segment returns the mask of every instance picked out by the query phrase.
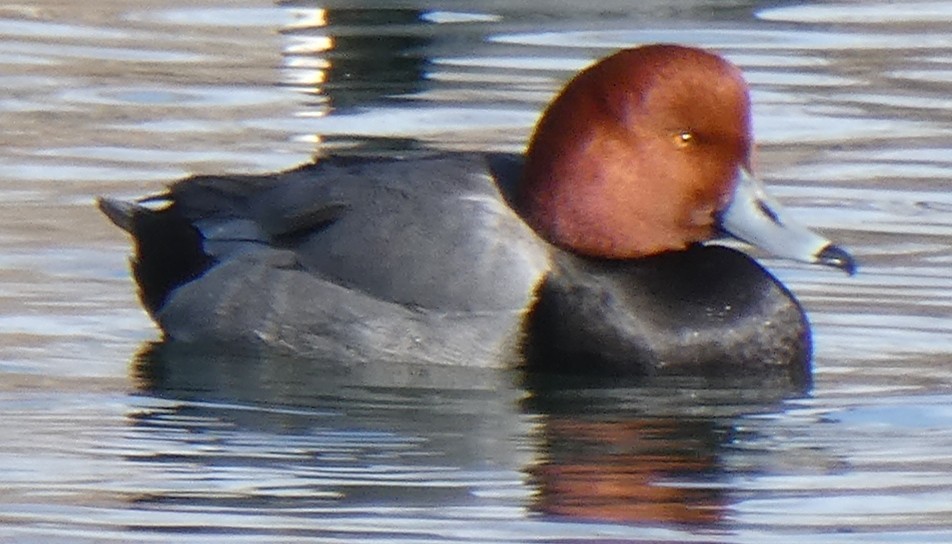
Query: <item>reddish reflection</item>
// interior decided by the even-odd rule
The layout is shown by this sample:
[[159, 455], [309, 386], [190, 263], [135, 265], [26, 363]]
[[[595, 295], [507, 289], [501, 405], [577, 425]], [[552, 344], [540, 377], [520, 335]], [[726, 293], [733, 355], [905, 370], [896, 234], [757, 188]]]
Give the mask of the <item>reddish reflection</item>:
[[648, 419], [621, 421], [590, 421], [556, 417], [545, 425], [546, 450], [550, 454], [548, 459], [529, 470], [539, 490], [535, 506], [538, 511], [548, 514], [614, 522], [661, 524], [716, 524], [724, 517], [725, 497], [716, 486], [694, 486], [676, 483], [708, 480], [719, 472], [716, 454], [717, 433], [710, 421], [659, 419]]

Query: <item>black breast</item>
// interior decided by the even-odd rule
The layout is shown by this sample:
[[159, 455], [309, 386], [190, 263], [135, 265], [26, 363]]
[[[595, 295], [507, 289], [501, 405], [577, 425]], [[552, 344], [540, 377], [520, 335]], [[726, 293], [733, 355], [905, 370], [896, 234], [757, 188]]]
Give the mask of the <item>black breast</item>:
[[527, 323], [526, 355], [531, 366], [571, 373], [616, 374], [620, 376], [683, 375], [733, 379], [778, 380], [801, 387], [809, 385], [811, 346], [809, 326], [800, 305], [778, 280], [744, 253], [720, 246], [696, 246], [684, 251], [672, 252], [635, 261], [595, 260], [562, 253], [557, 257], [552, 271], [540, 288], [538, 300]]

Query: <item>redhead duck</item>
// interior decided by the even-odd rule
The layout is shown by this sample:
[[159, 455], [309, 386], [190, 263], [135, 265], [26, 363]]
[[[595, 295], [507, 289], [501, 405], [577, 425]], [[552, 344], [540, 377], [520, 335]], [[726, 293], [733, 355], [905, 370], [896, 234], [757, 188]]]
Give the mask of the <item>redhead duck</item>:
[[541, 116], [524, 156], [493, 153], [439, 153], [402, 159], [330, 158], [273, 175], [194, 176], [171, 185], [168, 191], [133, 203], [100, 198], [100, 210], [135, 239], [132, 267], [144, 305], [170, 341], [225, 349], [256, 350], [356, 362], [393, 361], [496, 367], [522, 365], [560, 372], [623, 375], [779, 376], [809, 382], [811, 349], [809, 324], [799, 303], [779, 281], [742, 251], [707, 243], [725, 232], [782, 257], [855, 270], [850, 254], [793, 220], [750, 173], [752, 142], [748, 88], [738, 68], [713, 53], [690, 47], [660, 44], [622, 50], [587, 68], [570, 81]]

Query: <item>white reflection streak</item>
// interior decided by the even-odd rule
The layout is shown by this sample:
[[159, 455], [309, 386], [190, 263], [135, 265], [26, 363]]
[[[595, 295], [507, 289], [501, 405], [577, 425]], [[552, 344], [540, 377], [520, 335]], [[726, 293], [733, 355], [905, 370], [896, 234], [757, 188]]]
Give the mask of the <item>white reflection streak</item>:
[[[288, 8], [292, 20], [282, 28], [286, 40], [283, 50], [283, 82], [299, 92], [310, 95], [312, 100], [316, 98], [321, 107], [311, 106], [298, 114], [310, 117], [325, 117], [329, 112], [328, 99], [323, 93], [323, 86], [326, 81], [330, 61], [320, 55], [334, 48], [333, 38], [325, 34], [308, 35], [317, 30], [324, 29], [328, 23], [327, 10], [322, 8]], [[320, 134], [309, 134], [296, 138], [320, 144], [322, 139]]]
[[327, 11], [322, 8], [289, 8], [292, 22], [284, 26], [286, 37], [286, 43], [283, 49], [284, 58], [283, 65], [283, 81], [299, 91], [314, 95], [322, 94], [322, 86], [326, 79], [326, 72], [330, 65], [329, 60], [317, 56], [332, 49], [334, 45], [333, 39], [326, 35], [305, 35], [315, 29], [321, 29], [327, 26]]

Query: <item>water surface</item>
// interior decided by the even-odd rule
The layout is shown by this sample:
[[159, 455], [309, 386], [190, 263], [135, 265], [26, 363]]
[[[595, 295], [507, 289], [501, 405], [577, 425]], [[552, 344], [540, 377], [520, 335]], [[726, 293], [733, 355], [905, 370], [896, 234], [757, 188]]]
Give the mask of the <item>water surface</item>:
[[[302, 2], [42, 2], [0, 6], [0, 339], [0, 540], [23, 542], [817, 542], [952, 542], [952, 168], [951, 5], [946, 2], [600, 2], [589, 7], [567, 2]], [[158, 334], [138, 304], [127, 270], [127, 240], [92, 207], [95, 195], [138, 196], [190, 173], [267, 172], [336, 153], [386, 154], [426, 148], [520, 150], [541, 107], [573, 72], [617, 48], [658, 40], [713, 47], [742, 66], [753, 87], [759, 171], [793, 213], [851, 249], [862, 263], [858, 276], [770, 259], [764, 261], [800, 297], [814, 325], [816, 385], [806, 396], [688, 381], [629, 385], [528, 379], [518, 373], [314, 364], [300, 361], [193, 358], [148, 348]]]

